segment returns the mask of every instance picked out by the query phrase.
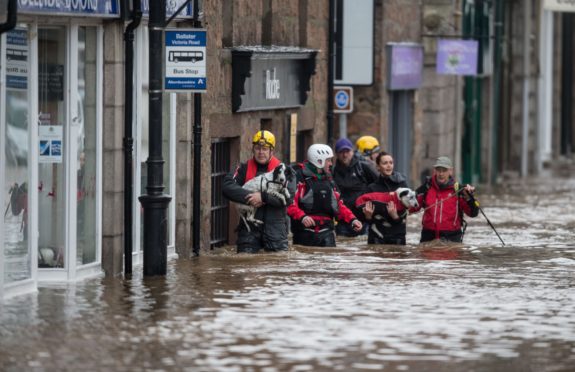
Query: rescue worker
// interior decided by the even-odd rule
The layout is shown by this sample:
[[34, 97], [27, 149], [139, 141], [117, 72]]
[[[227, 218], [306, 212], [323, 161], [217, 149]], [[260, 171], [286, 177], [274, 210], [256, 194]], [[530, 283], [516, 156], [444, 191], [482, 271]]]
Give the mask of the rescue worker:
[[257, 253], [261, 250], [268, 251], [283, 251], [288, 249], [288, 232], [286, 212], [287, 205], [291, 204], [295, 190], [295, 182], [288, 183], [288, 187], [291, 197], [286, 206], [280, 199], [265, 192], [251, 192], [241, 187], [249, 180], [263, 173], [271, 171], [282, 162], [274, 156], [274, 150], [276, 143], [275, 136], [267, 130], [260, 130], [252, 138], [252, 149], [253, 157], [246, 162], [239, 165], [235, 170], [224, 177], [222, 188], [224, 195], [233, 202], [247, 204], [257, 208], [255, 218], [264, 222], [260, 226], [250, 223], [249, 231], [244, 222], [240, 221], [237, 230], [237, 253]]
[[[365, 220], [369, 222], [370, 226], [368, 233], [368, 244], [383, 244], [406, 245], [406, 225], [407, 209], [402, 215], [398, 214], [395, 203], [388, 203], [380, 210], [376, 210], [376, 206], [374, 202], [367, 202], [363, 210]], [[393, 192], [402, 187], [409, 187], [405, 176], [394, 170], [394, 160], [390, 153], [380, 152], [377, 156], [376, 161], [377, 167], [380, 174], [377, 180], [368, 186], [368, 192]]]
[[[359, 216], [361, 212], [355, 208], [356, 199], [367, 191], [368, 185], [376, 181], [378, 177], [377, 170], [367, 161], [363, 159], [361, 155], [353, 152], [353, 144], [346, 138], [342, 138], [337, 141], [335, 146], [336, 154], [336, 161], [333, 170], [333, 179], [339, 190], [344, 203], [354, 214]], [[366, 226], [359, 232], [355, 231], [352, 226], [342, 221], [336, 225], [336, 234], [342, 236], [353, 237], [366, 234]]]
[[334, 229], [334, 219], [349, 223], [356, 232], [362, 230], [362, 224], [346, 206], [340, 198], [330, 173], [330, 168], [332, 164], [333, 153], [331, 148], [324, 144], [314, 144], [307, 150], [307, 161], [301, 165], [301, 179], [298, 183], [293, 203], [287, 209], [288, 214], [291, 219], [293, 235], [293, 243], [301, 245], [327, 247], [336, 247]]
[[451, 159], [445, 156], [440, 156], [436, 161], [433, 167], [432, 176], [427, 179], [425, 183], [416, 190], [419, 206], [414, 211], [424, 208], [420, 243], [437, 239], [454, 242], [462, 242], [466, 224], [464, 220], [464, 214], [471, 217], [477, 217], [479, 210], [472, 196], [475, 189], [471, 184], [460, 187], [453, 177], [453, 165]]
[[375, 160], [378, 154], [381, 150], [379, 142], [375, 137], [371, 136], [363, 136], [358, 138], [356, 142], [357, 151], [367, 160], [371, 162], [371, 164], [375, 165]]

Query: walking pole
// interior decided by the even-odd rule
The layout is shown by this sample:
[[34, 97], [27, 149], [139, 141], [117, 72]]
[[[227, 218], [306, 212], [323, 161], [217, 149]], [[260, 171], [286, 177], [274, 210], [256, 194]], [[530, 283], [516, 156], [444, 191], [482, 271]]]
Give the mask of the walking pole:
[[488, 218], [485, 214], [481, 207], [480, 207], [479, 203], [476, 199], [471, 196], [473, 198], [475, 206], [477, 207], [486, 220], [488, 224], [493, 230], [501, 242], [504, 247], [506, 245], [495, 228]]

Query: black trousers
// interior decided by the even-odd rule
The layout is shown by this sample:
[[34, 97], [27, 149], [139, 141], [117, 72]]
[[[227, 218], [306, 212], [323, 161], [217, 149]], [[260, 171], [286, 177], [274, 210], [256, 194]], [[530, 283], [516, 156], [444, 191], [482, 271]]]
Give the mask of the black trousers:
[[311, 231], [307, 229], [299, 229], [293, 232], [293, 244], [308, 246], [327, 247], [335, 247], [336, 245], [334, 229], [326, 229], [322, 231]]
[[[463, 234], [459, 229], [455, 231], [439, 231], [439, 240], [447, 241], [452, 242], [462, 242]], [[436, 232], [431, 230], [427, 230], [423, 229], [421, 233], [421, 237], [420, 242], [426, 242], [431, 241], [436, 239]]]

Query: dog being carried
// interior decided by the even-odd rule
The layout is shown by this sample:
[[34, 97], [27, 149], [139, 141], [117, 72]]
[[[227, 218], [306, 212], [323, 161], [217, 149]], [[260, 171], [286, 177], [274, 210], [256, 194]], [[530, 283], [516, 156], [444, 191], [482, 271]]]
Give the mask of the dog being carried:
[[[294, 174], [293, 169], [281, 163], [271, 171], [260, 175], [253, 178], [244, 184], [243, 188], [252, 192], [264, 192], [271, 196], [275, 197], [282, 202], [286, 207], [291, 196], [287, 186], [287, 184], [293, 180]], [[258, 226], [264, 223], [263, 221], [256, 219], [255, 216], [257, 208], [247, 204], [238, 204], [237, 205], [240, 217], [246, 226], [247, 230], [251, 232], [250, 223]]]

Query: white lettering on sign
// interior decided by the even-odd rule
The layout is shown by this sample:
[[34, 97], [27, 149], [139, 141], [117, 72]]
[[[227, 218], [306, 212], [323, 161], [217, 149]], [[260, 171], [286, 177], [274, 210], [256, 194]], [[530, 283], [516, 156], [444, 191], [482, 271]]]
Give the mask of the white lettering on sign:
[[98, 10], [98, 0], [19, 0], [19, 4], [23, 6], [31, 6], [39, 8], [55, 8], [73, 10]]
[[265, 85], [266, 89], [266, 93], [265, 97], [270, 100], [273, 99], [280, 99], [280, 83], [279, 79], [276, 79], [276, 70], [275, 68], [272, 70], [266, 70], [266, 80]]

